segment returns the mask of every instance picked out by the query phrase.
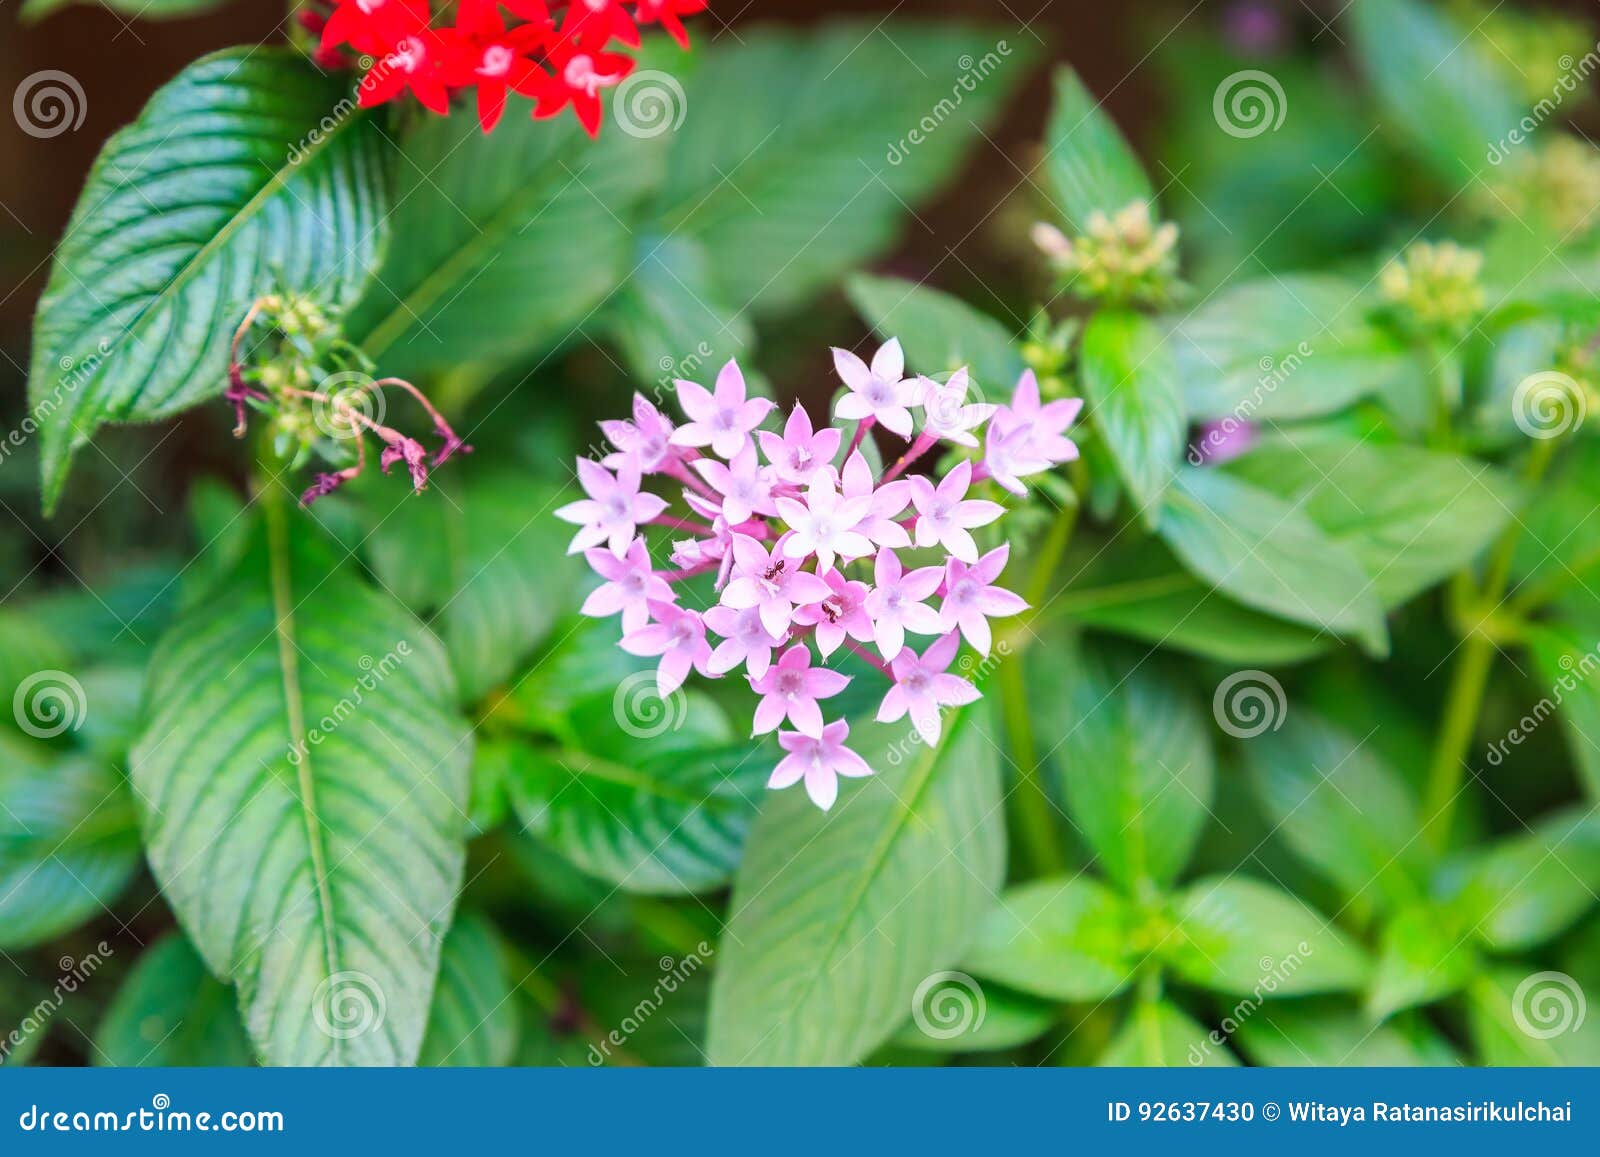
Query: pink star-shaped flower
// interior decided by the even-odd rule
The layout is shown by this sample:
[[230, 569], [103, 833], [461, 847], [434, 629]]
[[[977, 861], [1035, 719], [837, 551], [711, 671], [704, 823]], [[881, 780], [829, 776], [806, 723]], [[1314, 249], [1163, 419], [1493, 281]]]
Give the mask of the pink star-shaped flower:
[[833, 592], [820, 602], [800, 608], [795, 612], [794, 620], [797, 624], [814, 626], [818, 649], [824, 658], [830, 656], [843, 642], [847, 636], [859, 642], [874, 642], [875, 628], [865, 606], [870, 589], [865, 583], [846, 579], [838, 570], [830, 569], [821, 576]]
[[675, 445], [691, 447], [710, 446], [713, 452], [724, 459], [732, 459], [747, 444], [750, 432], [756, 429], [775, 406], [769, 399], [747, 399], [745, 379], [735, 360], [730, 360], [720, 371], [716, 381], [714, 394], [694, 382], [680, 380], [676, 382], [679, 403], [692, 420], [673, 431], [670, 442]]
[[825, 725], [819, 738], [796, 732], [779, 732], [778, 741], [788, 754], [779, 762], [768, 781], [769, 789], [783, 789], [803, 780], [807, 794], [816, 805], [826, 811], [835, 803], [838, 792], [837, 777], [863, 778], [872, 775], [871, 767], [857, 754], [844, 745], [849, 733], [847, 721], [839, 720]]
[[654, 573], [646, 545], [642, 539], [635, 539], [630, 545], [624, 558], [618, 559], [609, 550], [589, 549], [584, 554], [591, 568], [608, 580], [588, 595], [579, 612], [588, 617], [606, 617], [621, 612], [623, 633], [638, 631], [648, 623], [650, 616], [648, 602], [673, 603], [678, 597], [666, 581]]
[[784, 556], [784, 540], [779, 540], [770, 553], [757, 541], [747, 535], [735, 533], [731, 537], [732, 577], [723, 590], [721, 600], [723, 604], [737, 610], [758, 607], [763, 623], [770, 634], [781, 637], [788, 633], [795, 606], [819, 602], [832, 592], [819, 575], [799, 570], [799, 563]]
[[616, 469], [629, 457], [634, 458], [643, 474], [653, 473], [661, 469], [673, 452], [670, 441], [674, 426], [649, 400], [636, 393], [633, 402], [633, 421], [609, 420], [600, 422], [601, 430], [618, 451], [601, 460], [609, 467]]
[[771, 664], [771, 652], [785, 640], [768, 632], [761, 618], [759, 609], [754, 607], [738, 610], [719, 604], [706, 611], [704, 617], [707, 626], [723, 639], [712, 652], [708, 665], [711, 675], [721, 676], [743, 663], [751, 676], [759, 678], [765, 675]]
[[773, 501], [771, 481], [766, 468], [760, 466], [755, 446], [747, 441], [728, 464], [709, 458], [696, 459], [692, 465], [722, 497], [720, 513], [732, 527], [746, 522], [756, 515], [770, 516], [779, 513]]
[[909, 650], [901, 652], [891, 664], [895, 683], [883, 700], [876, 718], [881, 722], [894, 722], [909, 714], [917, 732], [930, 747], [938, 743], [942, 730], [941, 708], [969, 704], [982, 696], [969, 680], [946, 673], [959, 648], [959, 636], [952, 632], [930, 645], [920, 658]]
[[625, 635], [619, 644], [624, 651], [640, 657], [661, 656], [656, 676], [658, 693], [663, 699], [681, 687], [692, 669], [703, 675], [709, 675], [708, 661], [711, 653], [704, 622], [698, 613], [661, 602], [650, 602], [649, 609], [655, 621], [638, 630]]
[[801, 643], [790, 647], [761, 678], [751, 678], [752, 688], [762, 696], [754, 715], [752, 735], [758, 735], [773, 731], [787, 717], [802, 734], [820, 738], [823, 733], [823, 718], [817, 701], [837, 695], [850, 683], [849, 677], [826, 668], [811, 668], [809, 648]]
[[955, 558], [948, 560], [944, 596], [940, 609], [940, 627], [944, 632], [958, 629], [971, 645], [986, 657], [990, 653], [991, 632], [987, 619], [995, 617], [1008, 617], [1027, 609], [1027, 603], [1015, 593], [992, 585], [1005, 566], [1009, 556], [1009, 543], [987, 553], [972, 567]]
[[926, 600], [934, 595], [944, 579], [944, 571], [938, 567], [928, 567], [905, 573], [898, 558], [892, 550], [885, 548], [879, 551], [875, 561], [874, 586], [867, 596], [865, 608], [874, 625], [874, 637], [885, 659], [894, 660], [904, 647], [904, 636], [907, 629], [920, 634], [938, 634], [941, 630], [938, 612], [926, 605]]
[[850, 392], [840, 398], [835, 408], [836, 417], [857, 420], [872, 418], [898, 436], [910, 437], [914, 425], [908, 408], [916, 403], [917, 390], [913, 383], [904, 380], [904, 355], [898, 340], [890, 339], [874, 355], [870, 368], [850, 351], [834, 348], [833, 353], [836, 371]]
[[992, 404], [966, 401], [970, 380], [968, 370], [964, 367], [955, 372], [944, 385], [924, 376], [915, 380], [924, 413], [924, 436], [970, 447], [978, 447], [978, 441], [972, 431], [991, 417], [998, 407]]
[[623, 558], [636, 535], [638, 526], [661, 514], [666, 508], [667, 502], [658, 496], [640, 492], [641, 473], [637, 461], [624, 461], [615, 476], [599, 463], [586, 459], [578, 459], [577, 471], [580, 482], [589, 498], [567, 504], [555, 512], [556, 517], [581, 526], [568, 548], [570, 555], [609, 540], [610, 551], [618, 558]]
[[972, 473], [971, 462], [963, 460], [936, 487], [922, 476], [910, 478], [912, 502], [917, 511], [915, 542], [918, 547], [941, 545], [957, 558], [968, 563], [976, 562], [978, 556], [977, 545], [968, 530], [991, 523], [1004, 513], [1004, 508], [991, 501], [965, 499]]
[[815, 432], [810, 419], [803, 407], [796, 405], [791, 412], [781, 436], [767, 431], [757, 431], [756, 438], [780, 480], [795, 486], [804, 486], [810, 483], [817, 471], [831, 463], [838, 450], [843, 435], [839, 429], [830, 426]]
[[1078, 457], [1078, 448], [1064, 433], [1081, 411], [1082, 399], [1060, 399], [1041, 406], [1036, 376], [1029, 370], [1022, 374], [1009, 405], [999, 407], [991, 419], [986, 438], [984, 462], [991, 476], [1007, 490], [1020, 495], [1027, 493], [1021, 477], [1043, 472]]
[[841, 498], [831, 477], [821, 475], [808, 487], [804, 502], [787, 496], [774, 500], [778, 513], [793, 531], [785, 539], [784, 556], [798, 560], [816, 554], [820, 570], [831, 567], [836, 554], [850, 560], [872, 554], [873, 544], [855, 527], [869, 512], [871, 501], [869, 497]]
[[870, 497], [870, 504], [866, 515], [855, 528], [877, 545], [905, 549], [912, 543], [904, 527], [895, 520], [911, 501], [911, 488], [908, 480], [898, 480], [876, 486], [873, 472], [859, 450], [849, 456], [842, 473], [842, 494], [845, 499]]

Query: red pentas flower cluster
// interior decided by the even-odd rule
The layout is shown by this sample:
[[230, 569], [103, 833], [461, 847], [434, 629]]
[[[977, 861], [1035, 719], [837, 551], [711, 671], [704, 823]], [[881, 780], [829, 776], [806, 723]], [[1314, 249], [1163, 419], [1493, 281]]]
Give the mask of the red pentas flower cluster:
[[660, 25], [686, 50], [690, 42], [680, 18], [706, 9], [707, 0], [484, 0], [459, 0], [454, 9], [454, 23], [435, 26], [428, 0], [313, 0], [328, 11], [302, 10], [301, 22], [321, 38], [316, 60], [326, 67], [347, 67], [358, 54], [367, 69], [358, 87], [358, 103], [365, 108], [381, 104], [409, 92], [431, 112], [447, 114], [452, 93], [474, 90], [480, 124], [486, 133], [501, 119], [510, 91], [532, 99], [534, 119], [554, 117], [570, 106], [590, 136], [599, 135], [602, 90], [620, 83], [634, 69], [634, 60], [611, 46], [639, 47], [641, 26]]

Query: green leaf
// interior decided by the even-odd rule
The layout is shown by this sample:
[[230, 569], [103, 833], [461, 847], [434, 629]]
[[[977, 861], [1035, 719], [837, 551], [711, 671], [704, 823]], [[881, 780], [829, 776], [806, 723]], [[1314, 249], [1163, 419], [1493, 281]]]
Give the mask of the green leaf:
[[571, 721], [569, 745], [552, 749], [516, 742], [505, 752], [512, 803], [524, 829], [585, 871], [629, 892], [652, 894], [697, 893], [723, 885], [733, 873], [768, 776], [780, 755], [769, 743], [738, 743], [721, 710], [703, 695], [678, 692], [663, 701], [656, 692], [654, 671], [630, 676], [609, 693], [579, 705]]
[[858, 313], [871, 325], [880, 339], [900, 338], [913, 371], [933, 376], [968, 366], [976, 389], [972, 395], [995, 401], [1012, 388], [1025, 368], [1011, 330], [952, 295], [905, 280], [858, 275], [846, 281], [846, 293]]
[[577, 126], [508, 115], [493, 134], [483, 134], [471, 116], [428, 117], [403, 142], [392, 222], [393, 233], [405, 242], [391, 246], [379, 271], [345, 328], [388, 373], [413, 376], [472, 362], [497, 366], [542, 353], [572, 337], [628, 275], [633, 242], [623, 217], [657, 169], [647, 144], [618, 131], [594, 144]]
[[1440, 1000], [1464, 987], [1482, 966], [1469, 937], [1452, 921], [1444, 920], [1432, 905], [1421, 904], [1401, 911], [1383, 930], [1367, 1006], [1374, 1019], [1384, 1019], [1403, 1009]]
[[1477, 977], [1470, 989], [1469, 1024], [1480, 1064], [1488, 1066], [1594, 1066], [1600, 1063], [1600, 1018], [1592, 1014], [1600, 996], [1600, 991], [1567, 974], [1506, 966]]
[[1418, 803], [1407, 786], [1372, 744], [1333, 727], [1297, 704], [1273, 713], [1277, 726], [1241, 743], [1253, 787], [1272, 829], [1305, 862], [1339, 887], [1345, 900], [1368, 900], [1387, 912], [1422, 899], [1430, 864], [1416, 835], [1420, 826]]
[[1027, 44], [989, 27], [898, 22], [892, 25], [837, 21], [812, 32], [760, 26], [697, 54], [696, 68], [684, 83], [686, 116], [672, 138], [666, 178], [652, 217], [654, 229], [700, 240], [728, 303], [762, 312], [793, 308], [890, 246], [908, 210], [951, 176], [968, 148], [1026, 74], [1032, 55]]
[[498, 935], [486, 919], [474, 913], [462, 913], [445, 938], [440, 955], [438, 981], [418, 1063], [425, 1066], [498, 1067], [511, 1063], [520, 1035], [519, 1010]]
[[1378, 600], [1385, 607], [1396, 607], [1471, 562], [1498, 536], [1522, 501], [1521, 489], [1504, 473], [1477, 461], [1399, 444], [1383, 444], [1349, 438], [1334, 431], [1305, 431], [1270, 438], [1228, 466], [1227, 471], [1299, 508], [1333, 540], [1347, 549], [1371, 577]]
[[1600, 880], [1600, 815], [1579, 804], [1540, 821], [1528, 831], [1466, 855], [1458, 870], [1463, 873], [1461, 889], [1454, 906], [1471, 924], [1485, 943], [1499, 951], [1518, 951], [1538, 946], [1560, 934], [1596, 905], [1595, 884]]
[[1506, 83], [1501, 69], [1471, 40], [1470, 31], [1447, 20], [1438, 7], [1415, 0], [1363, 0], [1347, 9], [1355, 51], [1381, 106], [1384, 124], [1398, 129], [1412, 149], [1452, 188], [1464, 187], [1491, 162], [1493, 148], [1507, 149], [1506, 136], [1525, 111]]
[[13, 950], [39, 944], [106, 912], [131, 879], [139, 864], [139, 832], [127, 784], [117, 766], [91, 755], [60, 752], [34, 742], [0, 735], [0, 949]]
[[366, 544], [374, 571], [384, 586], [434, 629], [446, 646], [465, 702], [473, 702], [514, 674], [562, 616], [575, 607], [586, 572], [580, 559], [565, 555], [570, 530], [551, 513], [567, 499], [562, 490], [522, 474], [503, 472], [455, 477], [436, 474], [423, 501], [385, 486], [372, 489], [371, 529]]
[[1055, 646], [1040, 649], [1033, 663], [1033, 717], [1042, 749], [1053, 752], [1068, 813], [1108, 877], [1130, 895], [1144, 896], [1169, 886], [1181, 872], [1206, 821], [1213, 790], [1214, 768], [1210, 726], [1193, 698], [1168, 670], [1144, 662], [1128, 663], [1101, 651]]
[[712, 1065], [837, 1065], [857, 1062], [886, 1040], [910, 1014], [914, 992], [929, 976], [961, 959], [1003, 878], [1005, 847], [997, 751], [984, 714], [971, 708], [946, 718], [941, 746], [928, 749], [906, 727], [852, 723], [851, 745], [877, 772], [872, 778], [846, 784], [832, 812], [822, 813], [798, 790], [770, 795], [752, 833], [739, 871], [713, 986], [708, 1052]]
[[1236, 1067], [1239, 1063], [1217, 1034], [1198, 1023], [1176, 1007], [1164, 1001], [1138, 1003], [1134, 1006], [1122, 1028], [1097, 1063], [1101, 1066], [1118, 1067]]
[[268, 504], [265, 532], [209, 600], [182, 615], [152, 658], [147, 694], [152, 718], [132, 758], [151, 866], [164, 894], [215, 975], [236, 985], [246, 1025], [263, 1060], [272, 1064], [411, 1064], [418, 1054], [438, 964], [463, 870], [471, 733], [453, 709], [457, 694], [443, 647], [401, 607], [334, 564], [334, 553], [299, 514]]
[[1332, 638], [1257, 612], [1219, 594], [1183, 569], [1159, 540], [1128, 541], [1126, 534], [1107, 544], [1094, 543], [1088, 554], [1076, 553], [1062, 571], [1075, 577], [1071, 587], [1055, 594], [1047, 609], [1050, 615], [1061, 614], [1077, 622], [1235, 666], [1292, 664], [1330, 649]]
[[1362, 285], [1332, 275], [1288, 275], [1242, 282], [1216, 293], [1180, 322], [1173, 336], [1187, 407], [1196, 420], [1229, 418], [1259, 423], [1277, 419], [1299, 419], [1340, 411], [1364, 395], [1379, 393], [1414, 371], [1414, 357], [1395, 337], [1369, 323], [1361, 301]]
[[1326, 921], [1294, 897], [1270, 885], [1241, 876], [1199, 880], [1177, 899], [1177, 931], [1162, 951], [1175, 972], [1194, 985], [1231, 995], [1288, 996], [1359, 988], [1366, 982], [1369, 968], [1363, 954]]
[[[1539, 719], [1553, 705], [1562, 719], [1573, 758], [1590, 798], [1600, 801], [1600, 680], [1594, 680], [1597, 642], [1573, 627], [1539, 624], [1528, 624], [1523, 635], [1549, 694], [1537, 705], [1529, 719]], [[1510, 736], [1491, 745], [1489, 762], [1499, 765], [1509, 750], [1524, 738], [1520, 719], [1515, 742]]]
[[1007, 890], [1000, 903], [981, 924], [963, 965], [976, 974], [1033, 995], [1068, 1001], [1102, 1001], [1120, 992], [1132, 977], [1140, 958], [1130, 945], [1130, 927], [1135, 917], [1127, 903], [1105, 886], [1087, 877], [1036, 880]]
[[1154, 323], [1138, 314], [1108, 310], [1095, 313], [1085, 330], [1080, 351], [1083, 389], [1095, 428], [1099, 431], [1143, 520], [1154, 526], [1159, 513], [1159, 505], [1183, 453], [1187, 422], [1176, 363], [1170, 346]]
[[257, 297], [274, 290], [307, 293], [336, 310], [352, 302], [369, 278], [383, 238], [387, 201], [380, 161], [380, 133], [367, 114], [352, 110], [347, 78], [324, 76], [291, 50], [250, 47], [217, 52], [194, 63], [154, 95], [133, 124], [112, 136], [95, 163], [56, 256], [35, 324], [29, 400], [39, 421], [45, 510], [55, 508], [74, 453], [106, 422], [148, 421], [169, 416], [224, 392], [231, 333]]
[[1181, 468], [1161, 514], [1159, 534], [1191, 570], [1241, 602], [1287, 619], [1357, 638], [1370, 653], [1381, 656], [1388, 651], [1387, 627], [1371, 580], [1353, 554], [1323, 533], [1305, 512], [1271, 494], [1212, 468]]
[[1448, 1042], [1422, 1022], [1396, 1022], [1374, 1025], [1369, 1018], [1344, 1002], [1330, 999], [1279, 1002], [1263, 1005], [1241, 1021], [1233, 1037], [1256, 1064], [1278, 1067], [1305, 1066], [1334, 1067], [1407, 1067], [1460, 1065], [1461, 1061]]
[[25, 24], [36, 23], [59, 11], [75, 5], [101, 7], [134, 19], [146, 19], [156, 21], [177, 20], [202, 14], [224, 6], [230, 0], [24, 0], [18, 18]]
[[156, 941], [139, 957], [110, 1004], [96, 1032], [92, 1056], [95, 1064], [119, 1067], [171, 1067], [250, 1066], [255, 1059], [239, 1015], [232, 989], [212, 978], [199, 955], [181, 932], [173, 931]]
[[1055, 205], [1067, 223], [1083, 233], [1090, 213], [1099, 211], [1111, 214], [1135, 201], [1146, 201], [1154, 208], [1155, 194], [1143, 167], [1121, 132], [1070, 67], [1061, 67], [1055, 74], [1054, 101], [1046, 136], [1046, 164], [1055, 195]]
[[722, 303], [721, 291], [702, 246], [688, 238], [647, 236], [639, 242], [637, 263], [608, 310], [607, 326], [622, 352], [629, 370], [641, 382], [655, 382], [663, 393], [674, 378], [712, 375], [728, 360], [742, 355], [754, 344], [754, 333], [743, 313]]

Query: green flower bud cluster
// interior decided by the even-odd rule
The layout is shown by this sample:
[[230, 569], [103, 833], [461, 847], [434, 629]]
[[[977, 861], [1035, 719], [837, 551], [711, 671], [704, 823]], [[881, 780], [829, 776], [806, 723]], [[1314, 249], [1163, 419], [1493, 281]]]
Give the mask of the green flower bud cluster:
[[1099, 210], [1090, 214], [1083, 234], [1070, 238], [1053, 226], [1041, 223], [1033, 228], [1033, 239], [1061, 276], [1065, 287], [1078, 297], [1116, 304], [1163, 304], [1171, 300], [1180, 286], [1177, 277], [1179, 231], [1175, 223], [1155, 223], [1149, 203], [1137, 200], [1110, 215]]
[[1407, 322], [1429, 331], [1458, 336], [1467, 333], [1485, 309], [1485, 293], [1480, 280], [1483, 262], [1482, 252], [1461, 247], [1452, 241], [1435, 243], [1415, 242], [1383, 268], [1379, 278], [1381, 296]]
[[1541, 146], [1527, 148], [1511, 157], [1496, 176], [1490, 177], [1486, 187], [1479, 186], [1473, 202], [1483, 217], [1502, 217], [1508, 214], [1518, 219], [1539, 221], [1561, 237], [1573, 239], [1600, 224], [1600, 151], [1577, 137], [1560, 134]]
[[1023, 339], [1020, 350], [1025, 365], [1034, 372], [1039, 384], [1041, 400], [1046, 402], [1075, 395], [1075, 391], [1068, 377], [1074, 341], [1081, 326], [1077, 319], [1053, 320], [1041, 309], [1033, 318]]

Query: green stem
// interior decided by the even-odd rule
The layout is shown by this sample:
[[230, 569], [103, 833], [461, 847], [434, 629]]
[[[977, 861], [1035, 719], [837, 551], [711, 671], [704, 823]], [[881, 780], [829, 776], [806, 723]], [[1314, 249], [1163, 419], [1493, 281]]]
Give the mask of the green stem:
[[1032, 633], [1031, 621], [1041, 600], [1047, 596], [1051, 581], [1074, 531], [1079, 507], [1076, 503], [1061, 509], [1046, 536], [1024, 590], [1030, 608], [1002, 638], [1008, 647], [998, 671], [1002, 711], [1011, 748], [1019, 772], [1013, 810], [1014, 838], [1025, 866], [1034, 876], [1049, 876], [1065, 872], [1067, 864], [1059, 843], [1055, 814], [1057, 810], [1045, 782], [1028, 710], [1026, 677], [1021, 656]]
[[[1491, 554], [1482, 586], [1461, 628], [1465, 636], [1460, 659], [1451, 680], [1424, 795], [1424, 842], [1435, 851], [1443, 850], [1448, 844], [1456, 799], [1460, 793], [1467, 752], [1473, 738], [1497, 647], [1487, 623], [1505, 600], [1522, 523], [1515, 522], [1502, 533]], [[1525, 465], [1524, 476], [1530, 488], [1542, 478], [1554, 456], [1556, 439], [1537, 440]], [[1462, 590], [1470, 580], [1457, 578], [1456, 591]]]

